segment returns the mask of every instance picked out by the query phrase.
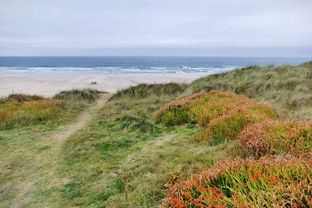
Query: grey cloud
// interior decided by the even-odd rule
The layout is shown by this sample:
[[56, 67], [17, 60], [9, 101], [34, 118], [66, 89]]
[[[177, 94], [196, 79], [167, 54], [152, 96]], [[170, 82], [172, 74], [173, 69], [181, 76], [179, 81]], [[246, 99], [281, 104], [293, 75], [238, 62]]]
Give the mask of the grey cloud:
[[311, 25], [312, 17], [312, 0], [264, 0], [260, 1], [250, 0], [150, 0], [46, 0], [1, 0], [0, 7], [0, 55], [56, 55], [66, 53], [63, 55], [84, 55], [88, 50], [91, 55], [107, 55], [111, 50], [122, 55], [129, 55], [138, 53], [142, 55], [180, 55], [181, 47], [188, 55], [199, 54], [211, 54], [215, 51], [225, 55], [247, 54], [252, 55], [262, 55], [256, 52], [257, 48], [266, 55], [271, 48], [270, 54], [277, 57], [286, 48], [297, 48], [286, 54], [296, 56], [311, 56], [312, 40], [312, 29]]

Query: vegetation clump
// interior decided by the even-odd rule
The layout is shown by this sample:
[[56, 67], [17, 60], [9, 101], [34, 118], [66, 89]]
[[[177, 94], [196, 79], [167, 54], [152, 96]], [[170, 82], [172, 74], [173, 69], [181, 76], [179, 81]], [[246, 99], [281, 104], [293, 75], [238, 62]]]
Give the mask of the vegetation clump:
[[12, 94], [5, 98], [2, 98], [0, 104], [0, 129], [7, 129], [12, 128], [18, 126], [23, 126], [33, 124], [50, 119], [55, 118], [60, 115], [61, 112], [65, 112], [74, 111], [80, 109], [88, 103], [93, 102], [99, 95], [98, 91], [87, 89], [85, 90], [77, 90], [63, 91], [53, 97], [53, 99], [48, 99], [41, 96], [33, 95], [16, 94]]
[[111, 100], [115, 100], [119, 98], [143, 98], [151, 96], [153, 96], [176, 95], [181, 93], [185, 90], [187, 85], [185, 84], [172, 83], [168, 83], [166, 84], [152, 84], [150, 85], [146, 84], [142, 84], [122, 90], [118, 91], [114, 96], [112, 96]]
[[249, 109], [249, 110], [262, 112], [272, 117], [276, 117], [277, 115], [273, 109], [265, 105], [257, 103], [248, 98], [244, 96], [235, 94], [230, 92], [216, 91], [214, 90], [210, 92], [204, 92], [198, 93], [183, 99], [169, 103], [165, 105], [160, 109], [156, 113], [156, 120], [167, 125], [174, 125], [186, 123], [197, 123], [205, 127], [210, 121], [223, 115], [230, 111], [237, 109]]
[[194, 137], [196, 141], [204, 141], [209, 143], [212, 145], [216, 145], [229, 140], [235, 140], [240, 132], [247, 126], [255, 123], [273, 119], [262, 112], [250, 110], [242, 109], [235, 109], [237, 110], [230, 111], [221, 116], [214, 119], [208, 124], [206, 129], [202, 132], [198, 132]]
[[99, 92], [97, 90], [89, 89], [77, 90], [79, 89], [72, 89], [74, 90], [62, 91], [54, 96], [53, 98], [55, 99], [64, 100], [68, 102], [73, 101], [83, 101], [92, 102], [96, 100], [99, 96]]
[[121, 129], [125, 129], [136, 130], [143, 132], [145, 132], [156, 133], [159, 129], [160, 128], [153, 123], [149, 121], [145, 118], [137, 116], [131, 115], [126, 115], [119, 119], [118, 119], [121, 123], [120, 125]]
[[4, 99], [6, 103], [10, 103], [17, 102], [22, 103], [20, 102], [34, 101], [43, 100], [44, 98], [44, 97], [36, 95], [17, 94], [12, 94], [10, 95], [6, 98]]
[[209, 169], [185, 181], [181, 181], [173, 185], [171, 185], [167, 192], [168, 195], [165, 201], [164, 207], [182, 208], [183, 207], [189, 208], [194, 207], [278, 207], [312, 207], [311, 189], [312, 171], [312, 161], [293, 160], [289, 161], [280, 159], [263, 158], [257, 161], [253, 160], [247, 160], [235, 159], [231, 161], [227, 161], [221, 162]]
[[[56, 116], [63, 106], [63, 102], [61, 100], [39, 99], [39, 97], [30, 97], [21, 95], [15, 96], [16, 95], [7, 97], [8, 102], [0, 105], [0, 128], [2, 129], [11, 128], [15, 126], [27, 125], [35, 122], [45, 120], [52, 117]], [[34, 99], [31, 101], [29, 100]]]
[[246, 128], [240, 133], [239, 138], [239, 142], [245, 152], [257, 158], [267, 154], [273, 154], [271, 155], [282, 154], [290, 154], [298, 157], [302, 157], [311, 156], [312, 144], [312, 122], [297, 121], [295, 122], [269, 121], [264, 121], [266, 122], [257, 123]]
[[304, 64], [296, 66], [287, 65], [277, 66], [266, 66], [262, 67], [258, 66], [251, 66], [220, 74], [210, 75], [196, 80], [188, 86], [184, 94], [189, 95], [200, 92], [208, 92], [212, 90], [218, 90], [236, 93], [258, 101], [264, 102], [275, 108], [281, 116], [287, 119], [298, 120], [310, 120], [312, 116], [311, 106], [312, 98], [312, 82], [311, 61]]
[[257, 103], [246, 97], [229, 92], [215, 91], [209, 92], [202, 92], [180, 100], [169, 103], [156, 112], [156, 118], [158, 122], [161, 122], [167, 125], [173, 125], [187, 123], [196, 123], [206, 128], [206, 130], [195, 135], [195, 139], [199, 141], [208, 141], [214, 144], [218, 144], [226, 140], [235, 139], [241, 130], [248, 125], [261, 121], [273, 119], [277, 117], [276, 112], [271, 108], [263, 104]]

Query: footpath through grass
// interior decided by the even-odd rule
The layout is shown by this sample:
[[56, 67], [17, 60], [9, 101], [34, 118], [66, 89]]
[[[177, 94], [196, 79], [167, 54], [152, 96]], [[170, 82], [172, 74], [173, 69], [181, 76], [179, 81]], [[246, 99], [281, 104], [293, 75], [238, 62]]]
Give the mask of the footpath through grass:
[[[61, 183], [55, 179], [55, 169], [59, 161], [62, 160], [60, 153], [65, 139], [78, 129], [82, 128], [95, 113], [99, 106], [102, 106], [104, 101], [108, 99], [107, 95], [101, 95], [100, 102], [94, 104], [90, 104], [90, 99], [79, 100], [77, 96], [72, 99], [67, 99], [65, 108], [62, 112], [62, 116], [57, 116], [41, 121], [41, 123], [27, 123], [26, 126], [7, 129], [0, 132], [0, 203], [0, 207], [33, 207], [32, 202], [41, 203], [41, 207], [45, 207], [45, 199], [40, 202], [42, 193], [46, 190], [48, 186], [54, 183]], [[73, 92], [67, 92], [69, 95]], [[81, 112], [85, 110], [89, 110], [82, 113]]]

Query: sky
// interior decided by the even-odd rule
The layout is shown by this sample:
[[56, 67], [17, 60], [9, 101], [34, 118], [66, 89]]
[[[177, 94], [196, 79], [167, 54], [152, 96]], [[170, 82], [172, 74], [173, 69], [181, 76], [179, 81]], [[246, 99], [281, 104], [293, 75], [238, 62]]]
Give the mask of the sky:
[[219, 56], [312, 57], [312, 0], [0, 0], [0, 56]]

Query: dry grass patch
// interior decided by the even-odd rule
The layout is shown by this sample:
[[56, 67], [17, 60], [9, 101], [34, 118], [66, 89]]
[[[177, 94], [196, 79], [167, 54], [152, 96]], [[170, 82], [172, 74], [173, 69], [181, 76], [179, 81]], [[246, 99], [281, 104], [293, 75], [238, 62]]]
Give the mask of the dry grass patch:
[[[40, 100], [26, 101], [23, 100], [19, 101], [13, 101], [9, 95], [8, 101], [0, 105], [0, 128], [11, 128], [15, 126], [26, 125], [33, 123], [37, 121], [41, 121], [55, 116], [60, 111], [63, 106], [63, 102], [59, 100], [39, 99]], [[15, 99], [18, 100], [20, 99]]]

